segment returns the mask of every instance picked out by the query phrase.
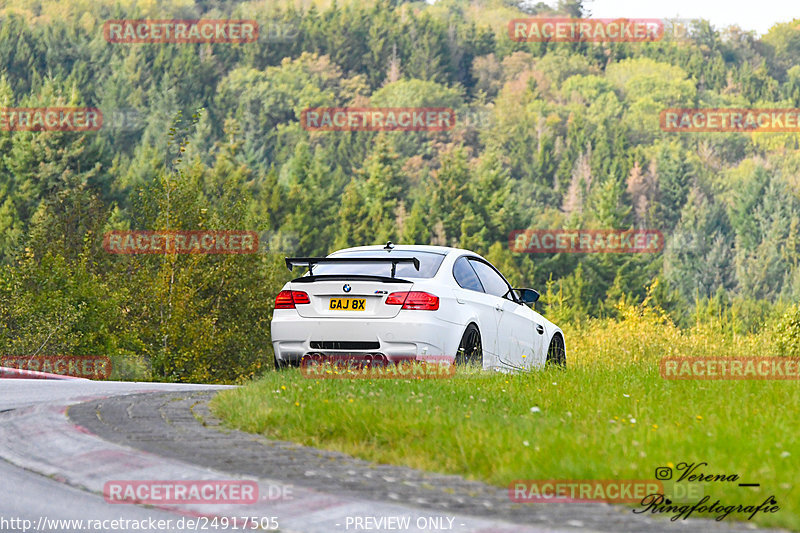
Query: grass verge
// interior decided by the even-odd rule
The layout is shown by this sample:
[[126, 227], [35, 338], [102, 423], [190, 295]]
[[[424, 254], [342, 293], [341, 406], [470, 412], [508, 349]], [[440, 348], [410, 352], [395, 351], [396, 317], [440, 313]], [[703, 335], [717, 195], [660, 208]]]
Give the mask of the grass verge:
[[[708, 463], [695, 473], [739, 475], [738, 482], [703, 482], [703, 493], [725, 505], [758, 505], [773, 494], [781, 510], [772, 514], [756, 514], [753, 523], [800, 530], [800, 490], [797, 485], [800, 444], [796, 428], [800, 426], [800, 388], [797, 381], [667, 381], [660, 376], [658, 363], [663, 356], [765, 355], [766, 336], [721, 336], [704, 327], [682, 332], [655, 311], [633, 307], [622, 320], [596, 322], [576, 331], [566, 331], [569, 368], [565, 371], [554, 369], [512, 375], [462, 371], [449, 380], [310, 380], [295, 370], [269, 374], [246, 387], [219, 393], [211, 408], [232, 427], [310, 446], [335, 450], [373, 461], [459, 475], [505, 487], [513, 480], [582, 479], [654, 479], [655, 468], [683, 463]], [[739, 487], [737, 483], [760, 483], [758, 488]]]

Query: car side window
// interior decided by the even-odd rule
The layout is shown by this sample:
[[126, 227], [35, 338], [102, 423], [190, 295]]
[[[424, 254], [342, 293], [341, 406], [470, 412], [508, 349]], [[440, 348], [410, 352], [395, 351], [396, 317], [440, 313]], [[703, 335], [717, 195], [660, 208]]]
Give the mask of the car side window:
[[466, 257], [461, 257], [455, 261], [453, 269], [453, 275], [459, 286], [465, 289], [471, 290], [479, 292], [484, 292], [484, 288], [475, 272]]
[[503, 298], [509, 292], [510, 288], [508, 284], [499, 273], [487, 264], [481, 261], [473, 259], [469, 261], [475, 270], [481, 283], [484, 288], [486, 293]]

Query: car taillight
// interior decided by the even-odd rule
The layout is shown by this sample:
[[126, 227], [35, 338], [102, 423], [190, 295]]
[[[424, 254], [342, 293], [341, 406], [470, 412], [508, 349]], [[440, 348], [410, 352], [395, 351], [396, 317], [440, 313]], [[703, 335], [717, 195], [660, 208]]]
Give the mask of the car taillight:
[[402, 305], [401, 309], [414, 310], [438, 310], [439, 306], [439, 298], [432, 294], [420, 291], [405, 291], [403, 292], [394, 292], [388, 295], [385, 302], [388, 305]]
[[283, 290], [276, 296], [275, 305], [275, 309], [294, 309], [296, 304], [309, 304], [310, 300], [308, 295], [306, 292], [302, 291]]

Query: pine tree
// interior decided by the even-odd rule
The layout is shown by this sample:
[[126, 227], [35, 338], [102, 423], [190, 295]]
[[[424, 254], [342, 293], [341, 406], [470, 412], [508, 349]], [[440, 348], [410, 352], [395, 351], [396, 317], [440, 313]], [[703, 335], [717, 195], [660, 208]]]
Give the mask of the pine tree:
[[397, 161], [397, 156], [393, 151], [386, 136], [382, 135], [377, 138], [374, 149], [365, 162], [363, 168], [357, 173], [359, 177], [353, 179], [347, 187], [343, 196], [342, 207], [339, 217], [340, 222], [335, 243], [336, 248], [357, 244], [361, 245], [385, 242], [389, 240], [398, 241], [401, 235], [401, 230], [396, 223], [396, 213], [405, 187]]
[[441, 231], [448, 244], [456, 244], [460, 241], [462, 221], [467, 213], [467, 209], [473, 202], [469, 185], [470, 175], [465, 152], [463, 148], [457, 147], [442, 155], [440, 168], [433, 173], [428, 195], [431, 199], [431, 215], [430, 219], [435, 225], [436, 221], [441, 222]]

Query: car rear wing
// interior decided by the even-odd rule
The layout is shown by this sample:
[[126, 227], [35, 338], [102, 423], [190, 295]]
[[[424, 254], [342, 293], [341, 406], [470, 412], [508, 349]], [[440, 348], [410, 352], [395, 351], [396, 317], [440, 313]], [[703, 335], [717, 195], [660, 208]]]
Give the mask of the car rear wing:
[[381, 263], [391, 263], [391, 277], [395, 278], [397, 264], [402, 263], [409, 263], [413, 264], [416, 270], [419, 271], [420, 265], [419, 259], [414, 257], [384, 258], [369, 258], [347, 257], [338, 258], [334, 257], [285, 257], [286, 267], [292, 272], [294, 266], [307, 266], [309, 270], [309, 275], [313, 277], [313, 265], [323, 263], [332, 264], [330, 263], [346, 264]]

